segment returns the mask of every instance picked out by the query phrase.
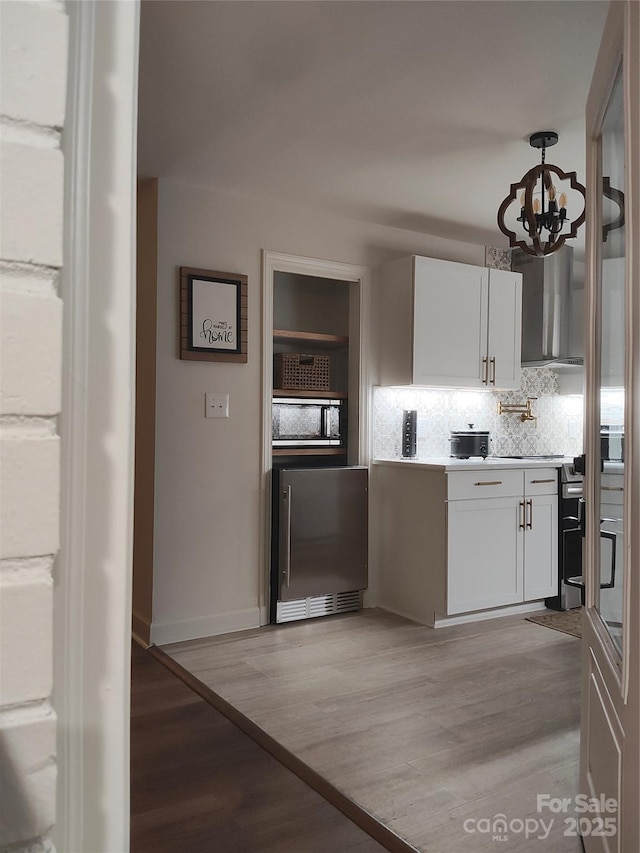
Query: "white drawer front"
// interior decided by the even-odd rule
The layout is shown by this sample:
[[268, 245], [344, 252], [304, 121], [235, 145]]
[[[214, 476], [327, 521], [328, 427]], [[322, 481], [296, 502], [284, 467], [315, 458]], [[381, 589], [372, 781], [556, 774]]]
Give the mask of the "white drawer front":
[[540, 468], [536, 469], [524, 469], [524, 492], [526, 496], [530, 496], [548, 494], [557, 494], [558, 490], [558, 469], [554, 468]]
[[504, 469], [500, 470], [453, 472], [447, 474], [448, 490], [448, 501], [522, 495], [523, 488], [523, 474], [521, 469]]

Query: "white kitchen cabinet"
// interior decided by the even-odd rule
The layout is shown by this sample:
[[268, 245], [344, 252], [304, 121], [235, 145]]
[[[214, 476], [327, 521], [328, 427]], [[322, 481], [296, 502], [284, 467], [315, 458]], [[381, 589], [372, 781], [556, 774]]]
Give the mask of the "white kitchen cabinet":
[[450, 471], [446, 465], [440, 467], [398, 462], [374, 466], [372, 482], [381, 517], [373, 522], [379, 531], [380, 568], [378, 585], [380, 605], [417, 621], [433, 626], [451, 617], [540, 600], [557, 594], [558, 540], [557, 469], [548, 467], [504, 468], [485, 464], [472, 469]]
[[453, 501], [448, 504], [447, 615], [456, 614], [523, 602], [523, 580], [522, 565], [523, 531], [519, 529], [520, 501], [513, 497]]
[[556, 494], [531, 497], [525, 509], [525, 515], [527, 522], [524, 533], [523, 576], [523, 601], [533, 601], [557, 595], [558, 569], [558, 499]]
[[521, 340], [521, 274], [418, 256], [409, 256], [381, 267], [381, 384], [390, 385], [414, 384], [441, 387], [481, 388], [485, 387], [518, 388], [520, 380]]
[[489, 476], [469, 472], [451, 473], [448, 478], [448, 568], [447, 615], [541, 599], [556, 594], [558, 561], [557, 474], [555, 468], [536, 471], [518, 469]]
[[558, 571], [558, 547], [559, 537], [558, 514], [558, 470], [554, 468], [524, 469], [525, 532], [524, 541], [524, 601], [536, 600], [557, 595]]

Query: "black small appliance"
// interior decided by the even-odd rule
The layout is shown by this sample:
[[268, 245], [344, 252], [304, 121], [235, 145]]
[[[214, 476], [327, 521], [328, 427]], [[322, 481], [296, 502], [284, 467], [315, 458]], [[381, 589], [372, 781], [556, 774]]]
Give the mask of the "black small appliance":
[[405, 410], [403, 413], [402, 438], [402, 456], [406, 458], [411, 458], [416, 456], [417, 442], [417, 410]]
[[473, 430], [474, 425], [470, 422], [468, 431], [451, 431], [449, 440], [451, 444], [451, 449], [450, 454], [452, 458], [463, 459], [478, 456], [485, 458], [489, 455], [490, 435], [489, 431]]

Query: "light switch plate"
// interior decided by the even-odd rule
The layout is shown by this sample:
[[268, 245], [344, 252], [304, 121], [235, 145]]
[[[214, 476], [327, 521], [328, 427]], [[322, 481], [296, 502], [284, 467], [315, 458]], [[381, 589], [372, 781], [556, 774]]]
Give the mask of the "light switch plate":
[[210, 418], [229, 418], [229, 393], [205, 393], [205, 417]]

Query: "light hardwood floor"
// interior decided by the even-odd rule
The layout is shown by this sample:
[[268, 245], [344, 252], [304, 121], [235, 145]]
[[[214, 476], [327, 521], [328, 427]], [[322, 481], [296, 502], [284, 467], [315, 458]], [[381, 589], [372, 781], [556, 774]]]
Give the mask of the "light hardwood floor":
[[565, 835], [564, 815], [556, 815], [548, 839], [526, 838], [517, 822], [504, 841], [478, 830], [477, 820], [503, 813], [509, 821], [555, 817], [536, 811], [538, 793], [571, 798], [577, 793], [580, 695], [580, 643], [577, 639], [516, 617], [433, 630], [377, 609], [354, 614], [277, 626], [163, 647], [174, 660], [410, 844], [427, 853], [463, 853], [467, 851], [581, 851], [579, 839]]

